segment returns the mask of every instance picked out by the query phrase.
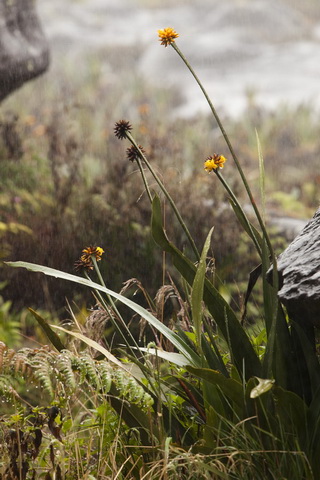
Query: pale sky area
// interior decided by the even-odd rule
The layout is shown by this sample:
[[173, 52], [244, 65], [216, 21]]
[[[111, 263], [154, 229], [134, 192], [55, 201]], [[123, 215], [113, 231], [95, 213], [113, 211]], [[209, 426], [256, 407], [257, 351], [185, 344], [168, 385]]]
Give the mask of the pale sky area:
[[[172, 49], [161, 47], [157, 39], [157, 29], [170, 26], [179, 32], [178, 45], [196, 70], [216, 105], [231, 115], [239, 115], [246, 105], [248, 92], [253, 93], [256, 102], [268, 108], [274, 108], [280, 103], [296, 104], [305, 103], [320, 106], [319, 80], [320, 76], [320, 2], [311, 15], [306, 6], [303, 12], [297, 6], [300, 2], [271, 0], [178, 1], [166, 6], [168, 2], [121, 0], [87, 0], [75, 1], [55, 0], [39, 0], [38, 10], [46, 33], [51, 43], [53, 64], [62, 60], [75, 62], [85, 54], [93, 55], [106, 49], [134, 46], [136, 59], [134, 66], [135, 72], [147, 76], [148, 80], [157, 85], [177, 85], [184, 97], [184, 102], [176, 113], [189, 116], [199, 111], [205, 111], [207, 107], [194, 81]], [[116, 66], [110, 66], [106, 55], [104, 68], [107, 76], [116, 80], [119, 74]]]

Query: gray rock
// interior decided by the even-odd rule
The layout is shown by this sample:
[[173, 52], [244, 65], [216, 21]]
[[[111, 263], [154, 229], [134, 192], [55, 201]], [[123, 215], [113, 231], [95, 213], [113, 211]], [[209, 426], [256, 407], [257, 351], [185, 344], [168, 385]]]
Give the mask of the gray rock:
[[[301, 232], [278, 258], [279, 288], [278, 296], [287, 309], [291, 319], [310, 326], [320, 326], [320, 207], [312, 218], [306, 225]], [[271, 278], [271, 268], [268, 273], [268, 278]]]
[[41, 74], [47, 69], [49, 62], [49, 50], [47, 42], [41, 28], [34, 4], [34, 0], [18, 0], [12, 1], [4, 0], [0, 0], [0, 101], [22, 85], [27, 81]]

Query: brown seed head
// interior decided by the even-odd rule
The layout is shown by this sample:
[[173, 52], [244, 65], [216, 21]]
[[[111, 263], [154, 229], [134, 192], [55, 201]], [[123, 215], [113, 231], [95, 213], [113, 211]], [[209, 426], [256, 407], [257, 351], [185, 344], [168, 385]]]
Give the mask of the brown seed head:
[[124, 120], [119, 120], [121, 121], [116, 122], [114, 129], [115, 136], [121, 140], [125, 138], [126, 138], [126, 133], [133, 129], [132, 128], [132, 127], [128, 121]]
[[127, 159], [132, 162], [136, 161], [137, 159], [141, 158], [141, 153], [145, 155], [145, 151], [141, 145], [138, 145], [139, 149], [139, 151], [133, 144], [131, 147], [127, 148], [126, 152], [127, 156]]

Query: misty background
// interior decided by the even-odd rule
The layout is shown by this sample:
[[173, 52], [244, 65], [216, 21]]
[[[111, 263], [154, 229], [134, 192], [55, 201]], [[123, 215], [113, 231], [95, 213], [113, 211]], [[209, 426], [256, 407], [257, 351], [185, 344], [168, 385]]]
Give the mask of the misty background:
[[[177, 43], [199, 75], [216, 106], [234, 116], [243, 112], [249, 98], [269, 108], [274, 108], [280, 103], [295, 105], [305, 103], [320, 106], [319, 82], [320, 74], [320, 3], [314, 0], [299, 1], [295, 0], [204, 0], [171, 2], [152, 0], [68, 0], [39, 0], [38, 11], [52, 50], [52, 65], [47, 77], [49, 82], [59, 64], [70, 63], [76, 66], [81, 76], [82, 64], [97, 55], [103, 59], [103, 68], [104, 81], [111, 86], [118, 81], [119, 75], [141, 75], [154, 85], [178, 88], [183, 97], [175, 112], [180, 115], [191, 116], [200, 111], [207, 111], [207, 106], [195, 83], [174, 52], [159, 46], [157, 30], [171, 25], [180, 35]], [[124, 91], [124, 111], [126, 99]]]

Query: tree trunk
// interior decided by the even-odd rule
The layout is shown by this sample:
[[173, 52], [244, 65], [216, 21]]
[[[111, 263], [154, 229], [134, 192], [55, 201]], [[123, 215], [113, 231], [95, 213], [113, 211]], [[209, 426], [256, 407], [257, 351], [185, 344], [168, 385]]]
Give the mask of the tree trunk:
[[41, 74], [48, 68], [49, 62], [49, 50], [47, 41], [42, 31], [38, 17], [35, 8], [35, 0], [0, 0], [0, 102], [7, 96], [26, 82]]

